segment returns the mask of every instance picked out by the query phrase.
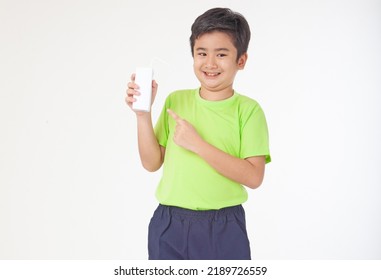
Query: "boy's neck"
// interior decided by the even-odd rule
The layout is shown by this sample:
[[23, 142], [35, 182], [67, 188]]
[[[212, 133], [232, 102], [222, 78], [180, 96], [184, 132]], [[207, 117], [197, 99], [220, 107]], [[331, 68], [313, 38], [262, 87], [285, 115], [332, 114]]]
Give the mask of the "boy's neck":
[[234, 95], [234, 91], [232, 88], [228, 88], [220, 91], [212, 91], [206, 90], [206, 89], [201, 87], [199, 91], [199, 94], [201, 98], [209, 101], [219, 101], [227, 99], [233, 96]]

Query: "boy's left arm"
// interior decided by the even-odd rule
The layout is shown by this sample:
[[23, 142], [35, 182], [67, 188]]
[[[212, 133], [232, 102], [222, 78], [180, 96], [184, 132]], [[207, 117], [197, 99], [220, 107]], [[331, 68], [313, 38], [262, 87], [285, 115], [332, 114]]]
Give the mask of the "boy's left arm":
[[257, 156], [244, 159], [238, 158], [224, 152], [203, 140], [192, 125], [188, 122], [169, 109], [168, 108], [168, 113], [176, 122], [176, 128], [174, 136], [174, 142], [178, 145], [197, 154], [201, 157], [220, 174], [230, 179], [248, 187], [254, 189], [260, 186], [264, 178], [265, 166], [265, 156]]

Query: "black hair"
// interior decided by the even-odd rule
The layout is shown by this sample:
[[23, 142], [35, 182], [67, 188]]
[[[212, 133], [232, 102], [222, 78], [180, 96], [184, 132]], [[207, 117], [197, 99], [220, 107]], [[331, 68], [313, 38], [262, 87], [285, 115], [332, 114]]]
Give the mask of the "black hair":
[[223, 32], [227, 34], [231, 37], [233, 45], [237, 48], [237, 61], [241, 56], [241, 55], [247, 52], [251, 34], [249, 25], [244, 16], [239, 13], [227, 8], [212, 8], [196, 18], [191, 28], [191, 32], [190, 41], [192, 56], [194, 56], [194, 50], [195, 40], [199, 38], [201, 35], [215, 31]]

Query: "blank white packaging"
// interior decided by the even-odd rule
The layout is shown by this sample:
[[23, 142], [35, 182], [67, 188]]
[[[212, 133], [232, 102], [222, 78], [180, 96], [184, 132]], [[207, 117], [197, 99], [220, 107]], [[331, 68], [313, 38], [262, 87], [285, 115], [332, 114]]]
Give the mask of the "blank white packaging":
[[150, 112], [151, 107], [152, 91], [153, 69], [149, 67], [137, 67], [136, 70], [135, 82], [139, 87], [138, 91], [140, 92], [140, 95], [135, 96], [136, 100], [137, 101], [133, 103], [132, 108], [137, 111], [141, 111]]

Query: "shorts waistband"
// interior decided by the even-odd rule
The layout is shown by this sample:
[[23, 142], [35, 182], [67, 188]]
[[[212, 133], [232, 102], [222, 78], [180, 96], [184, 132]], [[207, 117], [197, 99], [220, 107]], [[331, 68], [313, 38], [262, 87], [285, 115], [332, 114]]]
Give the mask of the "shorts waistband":
[[157, 210], [163, 213], [166, 213], [170, 215], [174, 215], [179, 216], [193, 218], [211, 218], [222, 217], [227, 216], [233, 214], [242, 214], [244, 211], [242, 205], [238, 205], [219, 209], [215, 210], [195, 210], [178, 207], [174, 206], [170, 206], [159, 204]]

